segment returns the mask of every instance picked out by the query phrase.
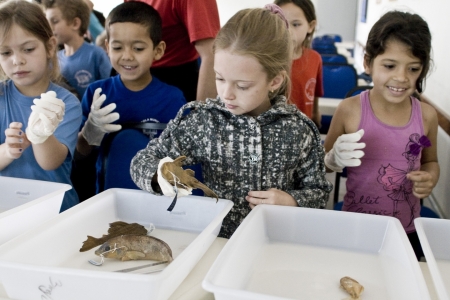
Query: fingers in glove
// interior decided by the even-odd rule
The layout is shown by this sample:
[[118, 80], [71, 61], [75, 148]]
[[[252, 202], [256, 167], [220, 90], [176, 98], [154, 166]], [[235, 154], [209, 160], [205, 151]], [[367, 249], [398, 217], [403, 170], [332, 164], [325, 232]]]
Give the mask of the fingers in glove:
[[363, 157], [364, 156], [364, 152], [360, 150], [356, 150], [354, 151], [344, 151], [334, 154], [341, 160], [358, 159]]
[[31, 108], [33, 112], [39, 115], [43, 114], [44, 115], [49, 119], [56, 119], [58, 118], [57, 113], [54, 112], [39, 106], [33, 105]]
[[107, 124], [103, 126], [104, 130], [107, 132], [113, 132], [121, 130], [122, 126], [119, 124]]
[[[65, 106], [64, 102], [58, 99], [45, 100], [41, 99], [34, 99], [33, 102], [37, 107], [41, 107], [48, 110], [52, 111], [56, 113], [59, 113], [64, 111]], [[58, 101], [53, 101], [56, 100]]]
[[366, 145], [365, 143], [345, 143], [341, 144], [337, 144], [334, 148], [335, 148], [335, 152], [339, 155], [342, 153], [351, 153], [359, 151], [365, 153], [361, 150], [356, 150], [359, 149], [364, 149]]
[[105, 100], [106, 100], [106, 96], [105, 94], [101, 95], [100, 96], [100, 92], [103, 90], [101, 88], [97, 88], [94, 93], [93, 100], [91, 107], [91, 111], [100, 109], [100, 108]]
[[186, 156], [180, 156], [178, 157], [172, 162], [176, 165], [181, 167], [182, 165], [183, 167], [183, 163], [186, 158]]
[[335, 142], [340, 143], [346, 143], [344, 142], [353, 143], [358, 142], [362, 137], [364, 134], [364, 130], [362, 129], [354, 133], [348, 134], [344, 134], [338, 137], [337, 141]]
[[[91, 112], [95, 117], [99, 118], [105, 116], [109, 114], [116, 109], [116, 104], [114, 103], [110, 103], [110, 104], [102, 108], [98, 109], [94, 111], [91, 110]], [[116, 121], [118, 119], [117, 117]]]
[[98, 117], [95, 118], [95, 122], [94, 123], [99, 126], [101, 126], [112, 123], [120, 118], [120, 116], [116, 111], [115, 113], [111, 113]]

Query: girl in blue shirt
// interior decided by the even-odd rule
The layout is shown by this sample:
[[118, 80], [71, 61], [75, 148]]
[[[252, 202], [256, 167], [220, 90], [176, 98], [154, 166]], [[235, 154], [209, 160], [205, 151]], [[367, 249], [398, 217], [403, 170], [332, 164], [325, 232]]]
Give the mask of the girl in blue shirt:
[[[80, 104], [76, 97], [66, 90], [51, 81], [58, 81], [59, 71], [56, 53], [57, 42], [42, 10], [38, 5], [25, 1], [7, 1], [0, 6], [0, 74], [2, 82], [0, 84], [0, 176], [5, 176], [50, 181], [70, 184], [71, 161], [76, 144], [78, 131], [81, 121], [81, 109]], [[78, 198], [74, 190], [67, 191], [60, 210], [62, 211], [78, 204]]]

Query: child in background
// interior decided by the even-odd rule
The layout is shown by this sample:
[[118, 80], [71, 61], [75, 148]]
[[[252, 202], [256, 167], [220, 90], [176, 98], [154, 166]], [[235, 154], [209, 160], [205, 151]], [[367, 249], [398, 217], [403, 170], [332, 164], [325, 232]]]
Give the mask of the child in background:
[[420, 199], [429, 196], [439, 177], [439, 166], [437, 160], [437, 115], [433, 108], [412, 96], [415, 91], [421, 93], [427, 73], [430, 67], [431, 35], [427, 24], [419, 15], [395, 11], [387, 13], [376, 22], [369, 33], [364, 60], [365, 71], [373, 77], [373, 89], [346, 99], [339, 105], [333, 117], [330, 128], [325, 140], [326, 155], [325, 162], [328, 168], [339, 173], [344, 167], [348, 167], [347, 191], [344, 199], [343, 210], [348, 211], [393, 216], [400, 220], [410, 240], [418, 259], [423, 255], [414, 225], [414, 219], [420, 216]]
[[[150, 141], [146, 149], [139, 151], [133, 159], [131, 166], [132, 178], [141, 189], [154, 193], [159, 193], [158, 165], [162, 159], [169, 157], [173, 159], [186, 155], [186, 165], [201, 163], [205, 184], [220, 197], [234, 201], [234, 206], [223, 222], [219, 236], [229, 238], [254, 206], [262, 204], [300, 206], [317, 208], [325, 206], [332, 187], [325, 177], [324, 153], [319, 133], [315, 125], [293, 105], [288, 105], [284, 93], [288, 86], [291, 61], [291, 42], [287, 23], [278, 6], [272, 4], [263, 9], [244, 9], [235, 14], [219, 32], [214, 44], [214, 67], [219, 98], [192, 102], [183, 107], [159, 138]], [[185, 116], [186, 110], [191, 111]]]
[[[3, 2], [0, 7], [0, 64], [1, 68], [0, 99], [0, 176], [5, 176], [50, 181], [71, 184], [70, 178], [71, 164], [81, 120], [81, 109], [79, 101], [70, 92], [51, 82], [58, 79], [58, 63], [56, 54], [57, 44], [56, 40], [42, 10], [39, 5], [22, 0]], [[66, 192], [60, 211], [68, 209], [78, 203], [78, 197], [73, 189]]]
[[47, 19], [59, 44], [63, 44], [65, 48], [58, 52], [58, 57], [61, 68], [61, 73], [67, 80], [71, 86], [75, 88], [80, 99], [82, 98], [86, 89], [92, 82], [110, 77], [111, 71], [111, 63], [105, 51], [99, 47], [86, 42], [83, 37], [87, 30], [89, 25], [90, 15], [90, 9], [84, 0], [42, 0], [44, 6]]
[[286, 17], [289, 23], [289, 27], [293, 41], [293, 47], [294, 51], [291, 74], [292, 87], [290, 96], [290, 100], [320, 128], [321, 126], [321, 115], [319, 111], [318, 97], [323, 96], [322, 65], [322, 60], [320, 54], [310, 48], [317, 21], [314, 6], [311, 0], [276, 0], [275, 4], [279, 5]]
[[[83, 156], [87, 156], [90, 152], [103, 144], [105, 134], [120, 130], [121, 124], [143, 122], [167, 123], [176, 116], [177, 112], [186, 102], [182, 93], [178, 88], [166, 84], [151, 75], [150, 68], [154, 60], [160, 59], [164, 55], [165, 43], [161, 39], [161, 19], [157, 11], [152, 7], [142, 2], [127, 2], [119, 5], [112, 10], [106, 21], [107, 39], [106, 47], [113, 66], [119, 75], [103, 80], [97, 81], [89, 86], [82, 100], [83, 122], [77, 145], [77, 152]], [[97, 174], [101, 171], [103, 161], [101, 148], [97, 163]]]

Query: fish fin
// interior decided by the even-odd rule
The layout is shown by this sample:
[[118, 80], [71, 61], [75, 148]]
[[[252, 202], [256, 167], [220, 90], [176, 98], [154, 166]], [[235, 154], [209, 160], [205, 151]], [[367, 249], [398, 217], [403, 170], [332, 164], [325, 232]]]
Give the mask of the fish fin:
[[185, 173], [189, 174], [187, 175], [190, 176], [194, 177], [195, 175], [195, 171], [194, 171], [190, 169], [185, 169]]
[[130, 260], [135, 260], [140, 259], [145, 257], [145, 254], [143, 252], [137, 251], [127, 251], [124, 258], [122, 258], [123, 261], [125, 257], [129, 259]]
[[186, 156], [180, 156], [176, 158], [173, 162], [173, 164], [174, 164], [180, 167], [183, 166], [183, 162], [186, 158]]
[[97, 246], [102, 244], [101, 239], [98, 239], [88, 235], [87, 238], [87, 240], [83, 242], [83, 244], [79, 251], [82, 252], [88, 251], [89, 250]]

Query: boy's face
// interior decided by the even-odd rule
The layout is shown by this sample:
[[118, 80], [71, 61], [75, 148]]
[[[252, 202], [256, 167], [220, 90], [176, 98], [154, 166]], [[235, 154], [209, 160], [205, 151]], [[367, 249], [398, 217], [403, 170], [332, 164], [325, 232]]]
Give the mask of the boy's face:
[[57, 6], [53, 8], [49, 8], [45, 10], [46, 17], [53, 31], [53, 33], [57, 40], [58, 44], [67, 44], [72, 40], [74, 36], [79, 36], [78, 28], [74, 26], [74, 22], [69, 22], [65, 20], [61, 11]]
[[149, 70], [154, 60], [159, 60], [164, 53], [165, 47], [165, 42], [160, 42], [155, 48], [147, 30], [143, 25], [128, 22], [122, 23], [114, 23], [109, 26], [109, 39], [106, 45], [107, 51], [113, 67], [120, 75], [122, 81], [127, 88], [131, 90], [142, 90], [150, 83], [152, 78]]

